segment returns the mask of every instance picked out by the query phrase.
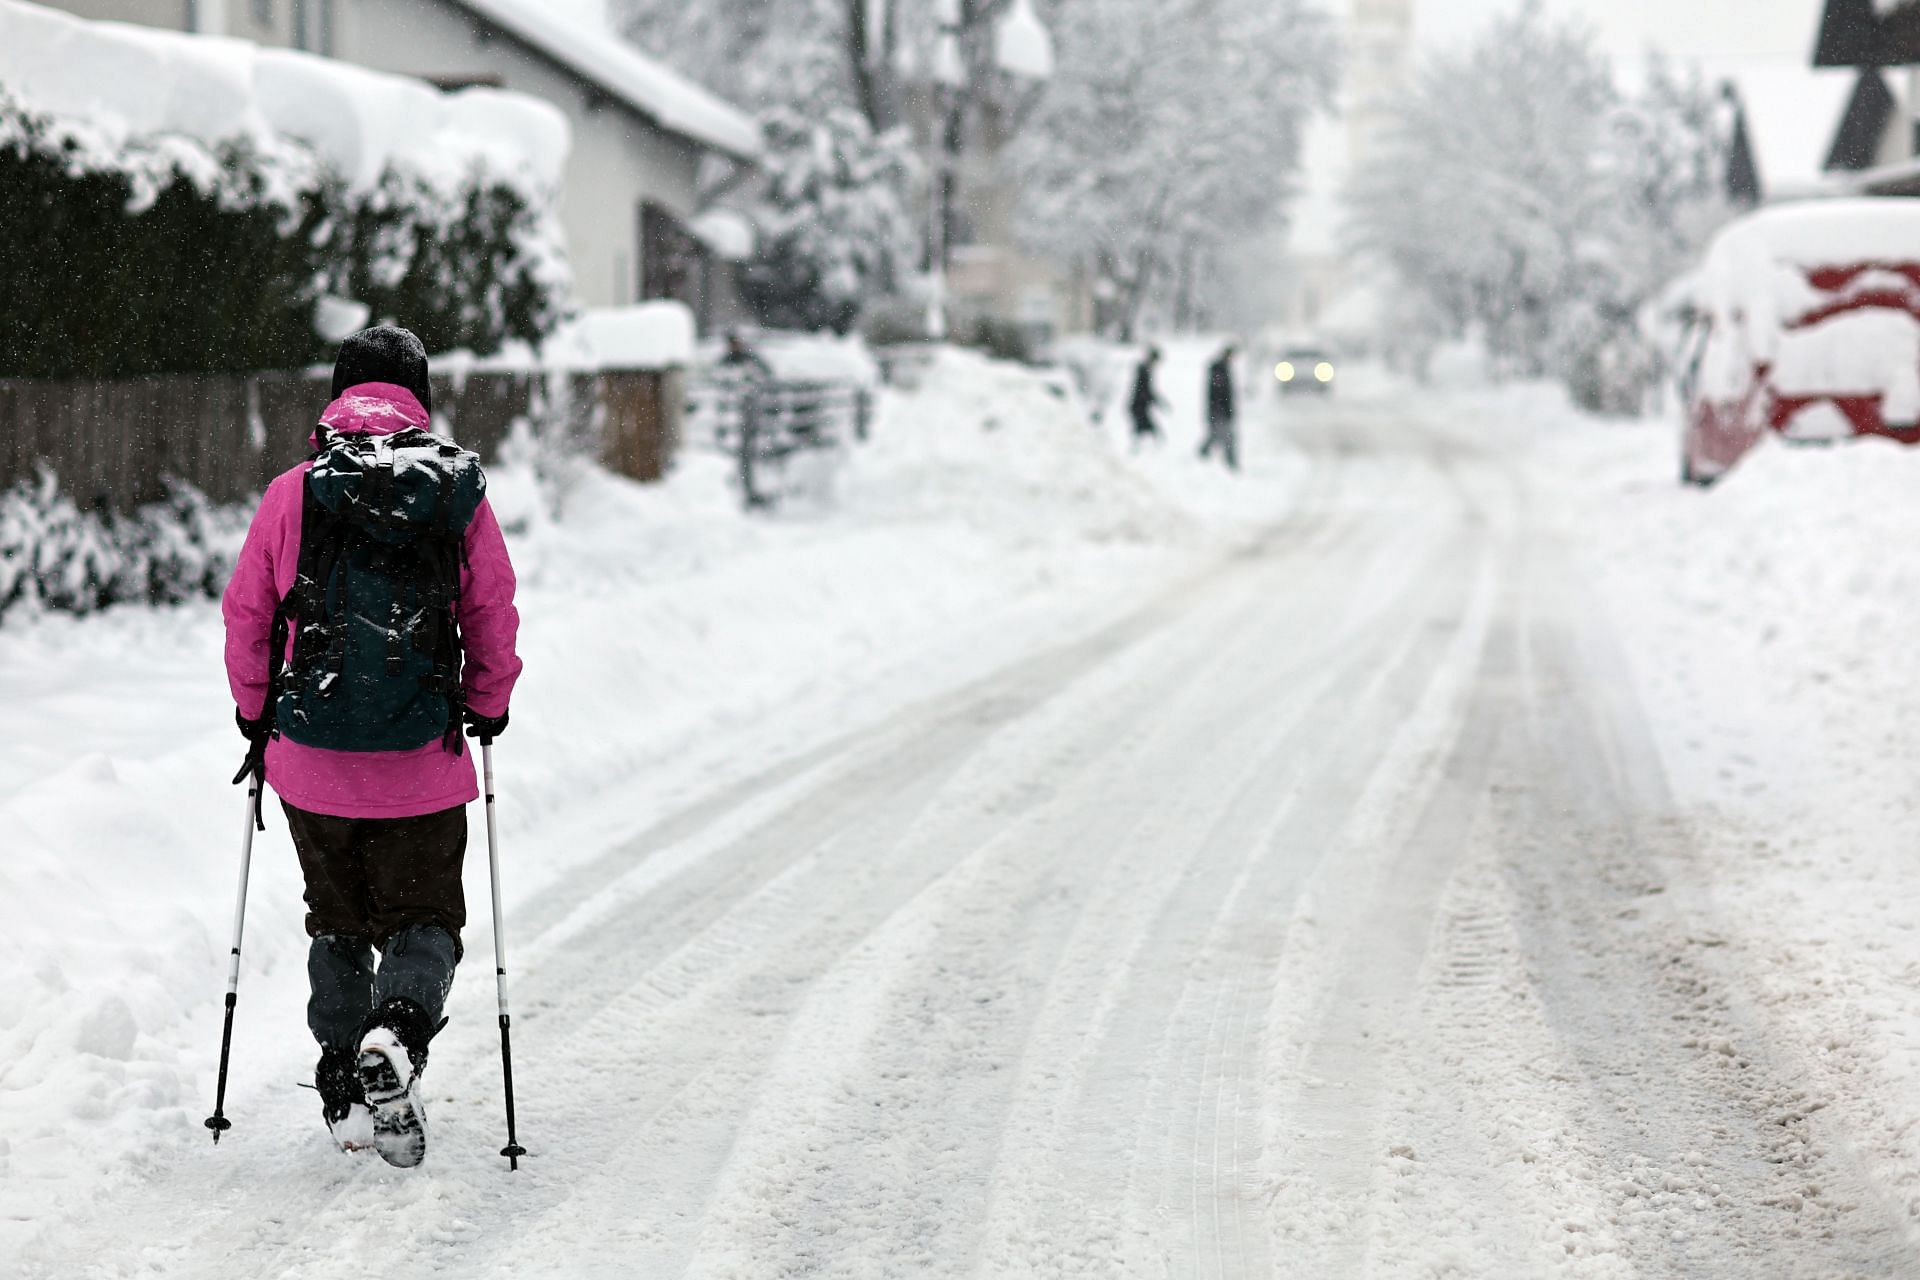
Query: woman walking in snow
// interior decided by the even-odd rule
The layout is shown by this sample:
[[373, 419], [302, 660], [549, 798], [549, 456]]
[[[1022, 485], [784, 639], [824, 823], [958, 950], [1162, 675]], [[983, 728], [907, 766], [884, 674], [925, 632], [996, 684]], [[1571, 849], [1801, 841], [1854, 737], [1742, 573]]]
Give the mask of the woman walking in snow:
[[465, 805], [479, 796], [475, 770], [460, 733], [490, 741], [504, 730], [517, 675], [515, 578], [476, 456], [429, 434], [431, 394], [424, 346], [408, 330], [383, 325], [354, 335], [341, 348], [310, 459], [272, 481], [256, 514], [223, 599], [228, 677], [251, 762], [281, 799], [304, 878], [310, 943], [308, 1024], [322, 1050], [314, 1078], [329, 1129], [346, 1150], [373, 1147], [392, 1164], [417, 1164], [425, 1152], [419, 1081], [462, 951]]

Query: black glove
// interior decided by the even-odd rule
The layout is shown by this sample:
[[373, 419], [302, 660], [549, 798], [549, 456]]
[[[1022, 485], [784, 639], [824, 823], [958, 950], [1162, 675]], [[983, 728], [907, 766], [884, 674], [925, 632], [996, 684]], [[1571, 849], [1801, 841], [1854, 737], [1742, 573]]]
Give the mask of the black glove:
[[263, 748], [270, 735], [271, 730], [266, 718], [264, 708], [261, 717], [249, 720], [236, 706], [235, 718], [238, 729], [251, 745], [257, 749]]
[[483, 744], [489, 743], [501, 735], [507, 726], [510, 712], [504, 709], [498, 717], [489, 717], [481, 715], [469, 708], [465, 708], [462, 713], [467, 726], [466, 736], [479, 739]]
[[[235, 723], [249, 744], [247, 754], [232, 781], [236, 786], [252, 777], [264, 784], [266, 747], [272, 735], [272, 727], [266, 715], [271, 708], [270, 702], [258, 719], [249, 719], [236, 707]], [[262, 807], [264, 785], [254, 792], [254, 820], [258, 829], [264, 830]]]

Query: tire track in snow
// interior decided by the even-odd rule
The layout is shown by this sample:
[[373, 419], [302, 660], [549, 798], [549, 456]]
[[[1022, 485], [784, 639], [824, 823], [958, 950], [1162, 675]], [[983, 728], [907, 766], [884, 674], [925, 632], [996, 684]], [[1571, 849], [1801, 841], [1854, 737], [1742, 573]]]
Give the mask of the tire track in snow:
[[[962, 881], [955, 879], [940, 887], [941, 900], [949, 904], [924, 920], [917, 916], [903, 917], [911, 922], [897, 929], [890, 923], [888, 935], [896, 952], [884, 960], [873, 960], [864, 970], [893, 978], [879, 977], [875, 981], [890, 981], [911, 993], [918, 989], [912, 982], [902, 982], [897, 975], [918, 961], [924, 970], [927, 962], [916, 953], [925, 934], [932, 933], [946, 939], [961, 934], [949, 923], [955, 917], [979, 916], [973, 923], [987, 930], [986, 934], [972, 933], [951, 947], [939, 946], [939, 954], [948, 957], [951, 970], [963, 969], [968, 956], [977, 954], [1010, 922], [991, 910], [974, 910], [982, 897], [989, 903], [1004, 900], [1019, 902], [1046, 901], [1054, 911], [1062, 906], [1058, 895], [1036, 894], [1034, 885], [1021, 885], [1020, 875], [1039, 875], [1044, 884], [1071, 885], [1087, 873], [1084, 869], [1070, 874], [1059, 863], [1034, 870], [1028, 869], [1004, 878], [995, 874], [992, 864], [996, 858], [1002, 862], [1022, 862], [1026, 845], [1038, 852], [1046, 847], [1043, 838], [1024, 840], [1003, 838], [994, 842], [1005, 849], [989, 848], [971, 858], [988, 866], [978, 873], [991, 888], [968, 893], [955, 888]], [[1113, 777], [1111, 767], [1084, 789], [1085, 794], [1067, 797], [1054, 807], [1064, 807], [1071, 798], [1070, 813], [1100, 811], [1097, 802], [1102, 796], [1138, 794], [1140, 787]], [[1097, 828], [1092, 832], [1077, 830], [1069, 838], [1082, 849], [1104, 851], [1109, 842]], [[811, 1132], [817, 1125], [788, 1119], [760, 1122], [756, 1127], [768, 1131]], [[795, 1054], [795, 1076], [816, 1081], [818, 1068], [807, 1050]], [[746, 1207], [741, 1210], [742, 1231], [750, 1230], [758, 1202], [766, 1197], [741, 1194], [735, 1197]], [[745, 1171], [758, 1171], [779, 1158], [757, 1149], [753, 1157], [735, 1162]], [[846, 1022], [830, 1000], [820, 1018], [821, 1025], [844, 1029]], [[784, 1242], [776, 1251], [782, 1255], [809, 1256], [805, 1239]], [[1164, 774], [1166, 746], [1159, 747], [1163, 755], [1154, 757], [1147, 765], [1148, 773], [1142, 781]], [[1190, 752], [1202, 750], [1197, 740], [1189, 752], [1185, 746], [1174, 754], [1190, 768], [1205, 761]], [[707, 1241], [706, 1256], [724, 1258], [730, 1255], [726, 1246], [716, 1241]], [[1125, 816], [1122, 824], [1130, 828], [1121, 838], [1138, 839], [1139, 824], [1133, 817]], [[1015, 927], [1015, 931], [1049, 937], [1066, 932], [1062, 930]], [[1190, 689], [1208, 690], [1213, 682], [1203, 678], [1187, 682]], [[1034, 961], [1033, 968], [1037, 973], [1047, 967], [1043, 957]], [[778, 1197], [795, 1195], [791, 1188], [779, 1188], [774, 1194]], [[1002, 1025], [997, 1031], [1004, 1039], [1017, 1040]], [[1155, 830], [1165, 830], [1170, 819], [1162, 815]], [[771, 1095], [784, 1101], [790, 1090], [778, 1089]], [[1072, 733], [1085, 734], [1084, 725], [1068, 726]], [[781, 1217], [777, 1210], [767, 1209], [764, 1214]], [[1007, 1015], [1013, 1023], [1025, 1014]], [[861, 1090], [856, 1088], [848, 1092], [860, 1097]], [[824, 1126], [829, 1133], [837, 1131], [830, 1125]], [[820, 1087], [816, 1084], [810, 1091], [817, 1094]], [[848, 1060], [859, 1067], [858, 1057]], [[948, 1259], [941, 1269], [952, 1268]], [[775, 1114], [786, 1114], [778, 1105]], [[1183, 664], [1174, 669], [1188, 671]], [[1170, 718], [1163, 710], [1161, 720]]]

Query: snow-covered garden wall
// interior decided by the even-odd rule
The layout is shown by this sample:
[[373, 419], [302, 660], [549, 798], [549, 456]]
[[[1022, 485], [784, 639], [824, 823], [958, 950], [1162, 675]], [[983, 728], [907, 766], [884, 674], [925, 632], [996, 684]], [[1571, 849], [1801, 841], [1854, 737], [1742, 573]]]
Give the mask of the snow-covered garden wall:
[[295, 367], [324, 358], [329, 330], [361, 316], [402, 318], [434, 349], [495, 350], [508, 340], [539, 341], [569, 307], [570, 283], [554, 202], [569, 140], [564, 115], [538, 99], [482, 88], [445, 95], [425, 83], [238, 41], [87, 22], [17, 0], [0, 0], [0, 297], [0, 376], [83, 377]]

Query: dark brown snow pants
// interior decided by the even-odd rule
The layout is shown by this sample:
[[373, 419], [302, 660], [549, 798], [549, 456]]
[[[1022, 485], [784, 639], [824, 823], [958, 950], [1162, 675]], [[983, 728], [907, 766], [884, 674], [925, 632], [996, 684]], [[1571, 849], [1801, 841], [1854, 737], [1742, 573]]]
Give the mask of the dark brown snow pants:
[[283, 803], [306, 884], [306, 927], [310, 936], [308, 1025], [323, 1050], [350, 1051], [375, 1013], [394, 997], [412, 1001], [433, 1025], [438, 1025], [460, 956], [459, 933], [466, 919], [461, 875], [467, 832], [464, 806], [421, 817], [394, 819], [347, 819], [305, 812]]
[[389, 819], [349, 819], [306, 812], [283, 803], [306, 885], [306, 928], [310, 938], [332, 935], [358, 938], [378, 948], [407, 926], [437, 925], [457, 940], [466, 918], [461, 874], [468, 839], [465, 806], [417, 817]]

